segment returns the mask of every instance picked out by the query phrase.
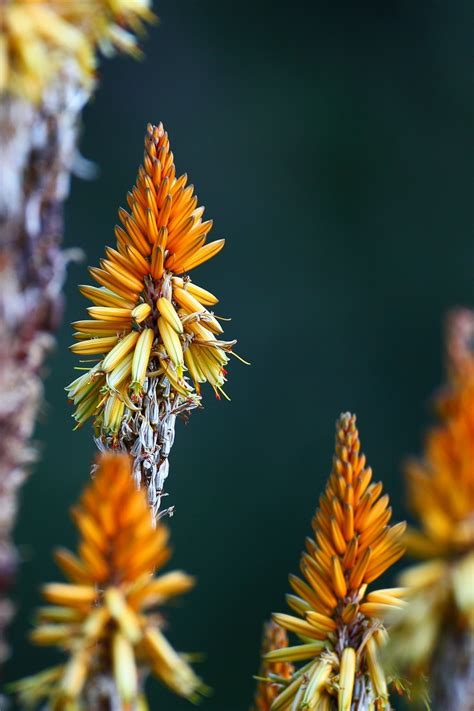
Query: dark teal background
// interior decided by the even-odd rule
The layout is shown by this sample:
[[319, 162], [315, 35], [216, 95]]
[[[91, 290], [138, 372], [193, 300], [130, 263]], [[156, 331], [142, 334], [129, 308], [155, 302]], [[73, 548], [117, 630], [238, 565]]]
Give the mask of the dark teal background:
[[[252, 674], [257, 671], [261, 626], [272, 610], [283, 610], [288, 572], [295, 570], [317, 499], [331, 467], [334, 421], [342, 409], [358, 413], [364, 451], [392, 498], [396, 521], [406, 516], [401, 463], [406, 454], [419, 450], [429, 395], [442, 378], [441, 323], [448, 308], [473, 302], [472, 170], [472, 2], [350, 2], [163, 0], [156, 6], [162, 25], [151, 30], [142, 64], [123, 58], [102, 62], [100, 87], [84, 114], [81, 152], [100, 166], [100, 176], [93, 182], [74, 181], [66, 212], [66, 247], [81, 246], [87, 261], [70, 267], [66, 287], [67, 307], [56, 350], [47, 365], [46, 402], [37, 434], [43, 456], [24, 490], [16, 536], [25, 560], [15, 593], [19, 612], [11, 634], [15, 652], [6, 672], [9, 680], [40, 669], [57, 658], [24, 642], [41, 583], [59, 578], [50, 554], [57, 544], [74, 545], [76, 537], [67, 514], [86, 481], [94, 452], [90, 425], [75, 433], [63, 388], [74, 376], [69, 321], [84, 317], [86, 303], [77, 292], [77, 283], [88, 283], [87, 264], [96, 264], [106, 244], [112, 244], [116, 213], [136, 175], [146, 123], [163, 120], [170, 134], [178, 172], [187, 172], [215, 225], [213, 236], [228, 238], [224, 252], [192, 274], [195, 280], [221, 297], [218, 313], [233, 318], [225, 334], [239, 339], [238, 352], [252, 360], [251, 368], [231, 362], [228, 390], [233, 402], [217, 402], [209, 387], [204, 394], [205, 411], [194, 413], [188, 425], [179, 424], [168, 483], [169, 502], [177, 507], [171, 523], [175, 565], [196, 574], [200, 585], [170, 614], [169, 638], [181, 649], [205, 652], [202, 675], [216, 693], [203, 707], [212, 711], [247, 711], [253, 692]], [[188, 707], [150, 681], [154, 709], [180, 710]]]

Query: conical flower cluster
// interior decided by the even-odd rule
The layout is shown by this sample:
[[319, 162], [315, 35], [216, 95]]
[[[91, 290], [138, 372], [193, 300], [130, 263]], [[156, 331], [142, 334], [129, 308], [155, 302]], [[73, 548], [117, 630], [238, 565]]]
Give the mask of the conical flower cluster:
[[66, 388], [76, 407], [74, 415], [78, 425], [93, 417], [99, 446], [119, 447], [131, 452], [135, 458], [137, 480], [149, 487], [153, 506], [153, 492], [160, 492], [167, 472], [163, 467], [172, 444], [176, 414], [196, 407], [199, 403], [200, 384], [210, 382], [218, 398], [223, 391], [227, 363], [235, 341], [221, 340], [222, 327], [210, 309], [218, 300], [213, 294], [191, 281], [186, 273], [213, 257], [223, 248], [224, 239], [206, 243], [213, 222], [202, 220], [204, 208], [199, 207], [192, 185], [187, 185], [187, 175], [177, 177], [168, 137], [161, 124], [157, 126], [149, 125], [145, 139], [145, 156], [134, 187], [127, 197], [129, 210], [119, 209], [120, 226], [115, 229], [117, 242], [115, 248], [108, 247], [99, 268], [90, 268], [91, 274], [99, 286], [81, 286], [81, 293], [94, 304], [88, 310], [89, 319], [74, 322], [76, 343], [70, 349], [75, 353], [98, 361]]
[[70, 582], [45, 585], [43, 594], [49, 605], [38, 610], [36, 628], [31, 635], [34, 644], [59, 647], [67, 656], [67, 663], [18, 682], [16, 686], [23, 707], [33, 708], [45, 698], [54, 711], [86, 711], [97, 708], [147, 709], [141, 686], [145, 673], [150, 672], [178, 695], [195, 701], [201, 688], [201, 682], [181, 655], [176, 653], [163, 634], [164, 619], [160, 611], [161, 604], [193, 587], [193, 578], [177, 570], [154, 578], [153, 573], [169, 560], [168, 529], [161, 523], [154, 527], [144, 492], [137, 489], [131, 476], [130, 458], [123, 454], [107, 454], [100, 457], [94, 480], [86, 489], [73, 516], [81, 535], [77, 557], [66, 550], [56, 552], [56, 561]]
[[[436, 396], [435, 401], [438, 423], [428, 431], [422, 458], [410, 461], [406, 467], [410, 504], [420, 523], [420, 530], [408, 530], [405, 539], [409, 553], [426, 561], [406, 570], [401, 577], [402, 582], [410, 587], [410, 604], [404, 611], [394, 629], [394, 654], [417, 676], [432, 669], [433, 656], [440, 652], [443, 640], [467, 632], [471, 639], [469, 655], [474, 653], [474, 384], [474, 312], [464, 310], [453, 313], [448, 323], [448, 383]], [[460, 637], [456, 644], [460, 648]]]
[[294, 668], [293, 664], [282, 661], [270, 662], [265, 660], [266, 655], [273, 651], [285, 649], [288, 647], [288, 637], [286, 631], [281, 627], [272, 621], [269, 621], [264, 626], [262, 645], [262, 655], [263, 659], [259, 674], [254, 703], [251, 711], [270, 711], [273, 702], [279, 694], [284, 686], [291, 679], [294, 672]]
[[386, 678], [379, 661], [379, 649], [385, 642], [387, 635], [382, 621], [387, 614], [403, 605], [401, 588], [368, 592], [368, 586], [402, 556], [404, 548], [400, 541], [405, 529], [403, 522], [390, 528], [391, 511], [387, 494], [382, 496], [382, 483], [372, 482], [372, 473], [361, 451], [355, 417], [347, 413], [341, 416], [336, 426], [336, 447], [332, 472], [312, 523], [315, 539], [308, 538], [300, 566], [303, 577], [289, 576], [294, 593], [287, 596], [287, 602], [296, 615], [274, 614], [275, 622], [297, 636], [301, 644], [268, 653], [264, 660], [271, 662], [303, 662], [286, 687], [271, 704], [271, 711], [302, 711], [308, 709], [348, 711], [352, 709], [390, 709]]
[[96, 45], [103, 50], [118, 49], [136, 54], [138, 50], [134, 33], [143, 29], [143, 21], [151, 21], [153, 17], [148, 0], [83, 0], [76, 2], [70, 0], [2, 0], [0, 7], [0, 96], [5, 92], [22, 96], [33, 102], [40, 100], [46, 87], [68, 61], [74, 61], [78, 68], [78, 76], [85, 87], [91, 89], [94, 76]]

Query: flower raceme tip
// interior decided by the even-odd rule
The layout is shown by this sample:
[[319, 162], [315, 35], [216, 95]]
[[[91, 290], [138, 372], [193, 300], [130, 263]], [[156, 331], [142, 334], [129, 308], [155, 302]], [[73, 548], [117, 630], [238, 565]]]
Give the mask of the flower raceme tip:
[[191, 281], [188, 272], [216, 255], [224, 245], [224, 239], [206, 242], [213, 221], [203, 221], [204, 208], [199, 207], [192, 185], [187, 185], [187, 175], [177, 176], [167, 133], [161, 125], [147, 127], [144, 158], [135, 185], [127, 198], [129, 210], [119, 209], [120, 226], [115, 228], [116, 248], [107, 247], [100, 267], [89, 271], [99, 286], [80, 286], [81, 293], [94, 304], [88, 308], [89, 319], [74, 322], [76, 343], [70, 349], [78, 355], [96, 358], [97, 362], [68, 386], [67, 391], [76, 408], [74, 416], [79, 425], [93, 415], [98, 430], [108, 436], [116, 436], [122, 423], [138, 408], [145, 380], [155, 378], [178, 399], [192, 407], [199, 403], [201, 383], [209, 382], [218, 397], [224, 393], [223, 386], [226, 379], [226, 367], [235, 342], [222, 340], [222, 326], [210, 308], [219, 301], [212, 293]]

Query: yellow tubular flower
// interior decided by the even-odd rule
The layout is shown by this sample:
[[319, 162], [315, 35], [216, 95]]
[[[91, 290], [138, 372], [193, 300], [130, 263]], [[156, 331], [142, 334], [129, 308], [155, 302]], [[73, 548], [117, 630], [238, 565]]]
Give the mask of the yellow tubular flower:
[[199, 406], [201, 383], [209, 382], [218, 398], [225, 393], [226, 367], [235, 341], [222, 341], [222, 327], [210, 309], [218, 300], [213, 294], [192, 282], [187, 272], [217, 254], [223, 248], [224, 240], [206, 243], [213, 221], [203, 221], [203, 208], [199, 206], [192, 186], [187, 184], [187, 175], [177, 176], [167, 133], [161, 125], [146, 128], [144, 162], [139, 168], [136, 184], [127, 197], [129, 211], [122, 208], [118, 212], [122, 226], [115, 227], [116, 247], [108, 248], [99, 268], [91, 268], [90, 273], [100, 287], [80, 286], [81, 293], [94, 304], [88, 308], [89, 319], [74, 322], [76, 343], [70, 349], [82, 357], [90, 355], [98, 362], [66, 389], [76, 407], [74, 415], [78, 426], [93, 415], [97, 442], [100, 447], [117, 447], [132, 452], [136, 462], [134, 473], [138, 481], [149, 488], [151, 505], [157, 510], [167, 469], [164, 460], [171, 446], [176, 414]]
[[287, 596], [288, 605], [298, 615], [274, 614], [275, 622], [298, 637], [302, 643], [284, 650], [267, 653], [264, 658], [268, 662], [276, 660], [283, 662], [303, 661], [303, 665], [291, 677], [285, 688], [273, 701], [270, 710], [335, 709], [349, 711], [363, 698], [364, 708], [389, 709], [387, 682], [378, 657], [380, 648], [385, 642], [383, 619], [388, 613], [403, 606], [403, 589], [397, 588], [368, 592], [367, 587], [402, 556], [404, 548], [400, 541], [405, 529], [404, 523], [390, 527], [391, 512], [387, 496], [382, 496], [382, 484], [372, 482], [372, 473], [361, 451], [355, 417], [347, 413], [341, 416], [336, 426], [336, 447], [332, 472], [312, 523], [315, 539], [308, 539], [300, 564], [303, 579], [290, 575], [290, 583], [295, 594]]
[[[409, 529], [405, 537], [408, 553], [425, 561], [404, 571], [401, 576], [402, 584], [410, 587], [409, 605], [397, 618], [391, 650], [405, 673], [409, 672], [415, 680], [427, 674], [436, 690], [433, 695], [438, 696], [447, 674], [450, 678], [445, 687], [457, 685], [456, 698], [449, 692], [451, 700], [436, 698], [437, 708], [465, 708], [461, 702], [463, 686], [460, 679], [464, 667], [468, 686], [468, 675], [473, 673], [474, 635], [474, 478], [473, 473], [474, 451], [474, 311], [460, 310], [452, 314], [448, 322], [447, 345], [448, 383], [436, 396], [434, 403], [439, 422], [427, 432], [423, 457], [408, 462], [406, 469], [410, 505], [419, 521], [420, 529]], [[472, 686], [468, 687], [467, 693], [472, 702]], [[445, 662], [438, 661], [445, 655]]]
[[[282, 689], [282, 683], [285, 684], [290, 680], [294, 672], [294, 667], [292, 663], [288, 662], [281, 662], [277, 660], [269, 662], [264, 659], [261, 665], [255, 696], [254, 704], [251, 711], [270, 711], [272, 703]], [[265, 657], [268, 653], [278, 651], [285, 652], [288, 646], [288, 639], [286, 631], [281, 627], [272, 621], [264, 625], [262, 645], [262, 657]]]
[[160, 523], [154, 528], [144, 492], [137, 489], [132, 479], [130, 458], [124, 454], [107, 454], [100, 457], [93, 482], [87, 487], [73, 516], [81, 536], [77, 557], [63, 549], [56, 552], [56, 560], [69, 582], [45, 585], [43, 594], [49, 605], [38, 610], [37, 625], [30, 636], [35, 645], [56, 645], [68, 655], [65, 664], [20, 681], [15, 686], [24, 707], [33, 707], [46, 698], [57, 711], [73, 708], [79, 711], [86, 711], [94, 694], [100, 694], [100, 678], [112, 676], [123, 709], [137, 708], [141, 697], [140, 681], [148, 669], [176, 694], [195, 701], [204, 687], [187, 662], [168, 644], [161, 630], [163, 619], [155, 607], [189, 590], [194, 584], [194, 579], [178, 570], [154, 578], [154, 571], [164, 565], [170, 556], [167, 529]]
[[81, 0], [76, 2], [71, 0], [3, 0], [0, 9], [0, 96], [5, 92], [16, 94], [36, 103], [42, 98], [44, 90], [55, 76], [59, 74], [62, 66], [71, 60], [76, 63], [80, 80], [87, 90], [91, 90], [94, 80], [96, 46], [109, 54], [113, 48], [139, 56], [135, 33], [144, 34], [144, 22], [150, 22], [154, 19], [149, 0]]

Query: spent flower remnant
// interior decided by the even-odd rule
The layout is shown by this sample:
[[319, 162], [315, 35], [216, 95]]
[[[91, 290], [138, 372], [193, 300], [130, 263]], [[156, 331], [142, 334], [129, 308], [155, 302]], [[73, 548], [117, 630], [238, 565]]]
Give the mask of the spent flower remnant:
[[154, 525], [144, 492], [137, 489], [131, 476], [131, 464], [129, 455], [108, 453], [99, 457], [95, 478], [85, 491], [72, 516], [81, 536], [77, 557], [63, 548], [56, 552], [56, 561], [70, 582], [47, 584], [42, 593], [49, 605], [38, 609], [36, 627], [30, 636], [35, 645], [59, 647], [68, 657], [65, 663], [18, 682], [14, 685], [24, 708], [33, 708], [45, 701], [56, 711], [69, 710], [82, 711], [107, 708], [148, 709], [142, 688], [146, 673], [150, 672], [176, 694], [195, 701], [204, 687], [184, 658], [174, 650], [163, 634], [164, 619], [159, 608], [170, 599], [189, 590], [195, 581], [182, 571], [173, 571], [154, 578], [154, 572], [169, 560], [168, 529], [161, 523]]
[[[281, 679], [286, 683], [291, 679], [294, 672], [294, 667], [292, 663], [278, 661], [274, 662], [269, 662], [264, 659], [262, 660], [255, 696], [254, 704], [251, 711], [270, 711], [272, 703], [282, 689]], [[286, 631], [281, 627], [272, 621], [264, 624], [262, 647], [262, 657], [275, 650], [280, 650], [288, 647], [288, 637]], [[274, 683], [269, 683], [267, 679], [275, 679]]]
[[288, 606], [298, 615], [274, 614], [275, 622], [300, 638], [302, 644], [270, 652], [263, 657], [270, 662], [305, 662], [292, 676], [291, 681], [280, 680], [286, 687], [271, 704], [271, 711], [301, 711], [310, 709], [348, 711], [390, 708], [386, 676], [379, 661], [379, 650], [386, 643], [387, 634], [383, 621], [386, 614], [404, 605], [402, 588], [367, 591], [368, 586], [403, 555], [404, 548], [400, 541], [405, 529], [404, 522], [390, 527], [391, 512], [388, 496], [382, 494], [382, 484], [372, 482], [372, 472], [361, 452], [355, 417], [348, 413], [341, 415], [336, 425], [336, 446], [332, 472], [312, 523], [315, 539], [308, 538], [300, 565], [304, 580], [296, 576], [289, 576], [294, 593], [287, 596]]
[[95, 304], [87, 309], [90, 319], [74, 322], [76, 343], [70, 349], [79, 356], [96, 357], [97, 362], [67, 387], [67, 391], [76, 406], [74, 416], [79, 426], [93, 415], [98, 448], [119, 448], [130, 452], [135, 459], [134, 470], [137, 482], [148, 487], [151, 506], [157, 511], [168, 470], [168, 454], [173, 442], [176, 415], [194, 409], [200, 403], [200, 384], [209, 382], [218, 397], [223, 393], [227, 363], [235, 341], [223, 341], [220, 322], [209, 309], [219, 301], [213, 294], [191, 281], [188, 272], [217, 254], [225, 244], [223, 239], [205, 243], [213, 221], [202, 221], [204, 208], [199, 207], [192, 185], [187, 186], [187, 175], [177, 177], [168, 136], [161, 125], [148, 127], [145, 139], [145, 155], [134, 187], [127, 197], [129, 210], [119, 209], [121, 225], [115, 228], [116, 248], [107, 247], [100, 267], [89, 271], [99, 286], [80, 286], [81, 293]]
[[109, 54], [115, 49], [136, 55], [140, 54], [136, 39], [136, 33], [143, 34], [145, 21], [150, 23], [154, 19], [149, 0], [19, 0], [2, 0], [0, 8], [0, 95], [7, 92], [24, 97], [33, 102], [39, 101], [49, 83], [60, 75], [65, 62], [73, 61], [78, 68], [77, 77], [87, 90], [91, 90], [94, 80], [96, 47]]
[[474, 312], [465, 309], [456, 311], [448, 318], [447, 339], [448, 384], [436, 394], [434, 403], [439, 422], [427, 432], [423, 457], [408, 462], [406, 469], [410, 504], [420, 523], [420, 529], [409, 529], [405, 537], [408, 553], [425, 561], [404, 571], [401, 576], [401, 583], [410, 587], [409, 604], [398, 616], [393, 631], [391, 650], [405, 673], [410, 672], [415, 680], [424, 675], [430, 678], [431, 695], [436, 709], [463, 711], [472, 708], [474, 669], [474, 396]]

